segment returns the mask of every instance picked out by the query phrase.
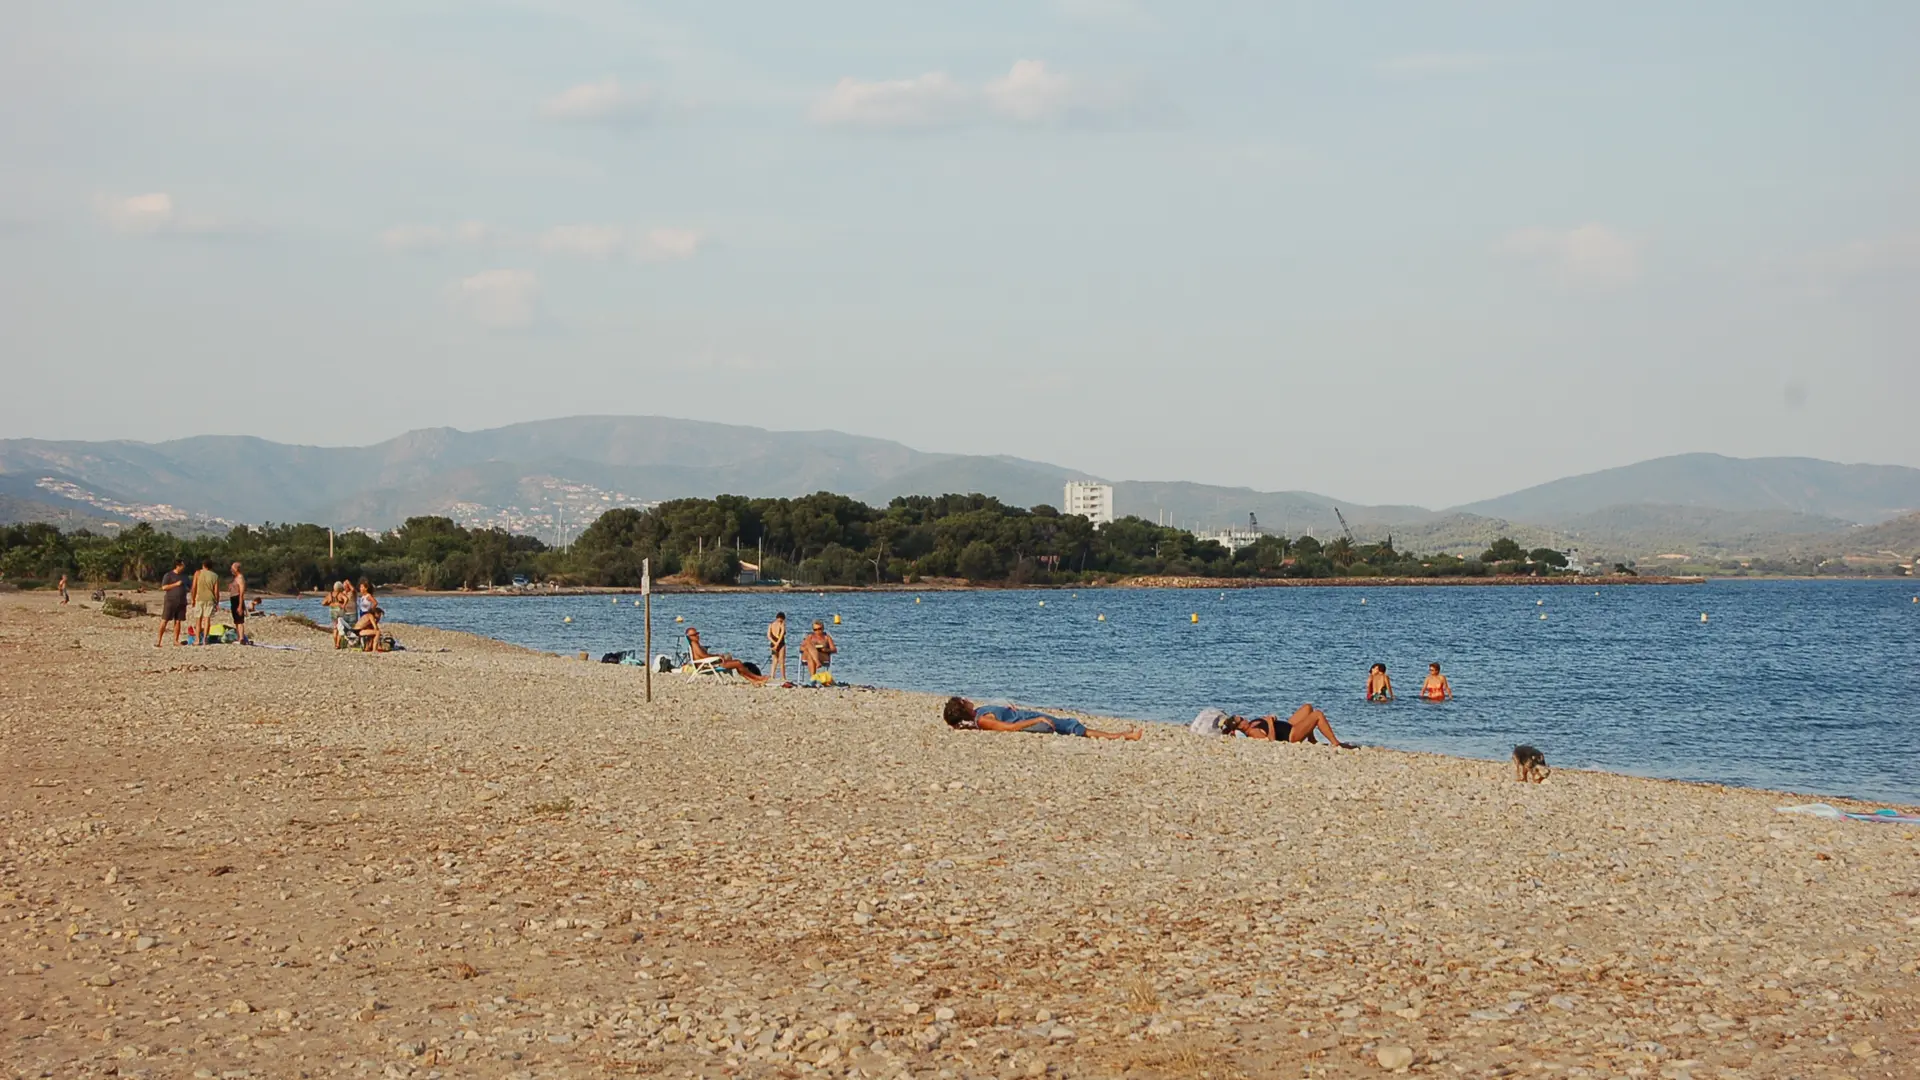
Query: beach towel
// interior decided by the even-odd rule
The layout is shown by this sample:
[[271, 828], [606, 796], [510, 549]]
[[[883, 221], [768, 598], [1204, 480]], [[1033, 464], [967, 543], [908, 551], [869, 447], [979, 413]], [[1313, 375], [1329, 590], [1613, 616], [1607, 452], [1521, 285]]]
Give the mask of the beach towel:
[[1828, 819], [1884, 823], [1920, 824], [1920, 815], [1904, 814], [1892, 809], [1884, 808], [1868, 813], [1843, 811], [1829, 804], [1815, 803], [1776, 808], [1778, 812], [1803, 815]]

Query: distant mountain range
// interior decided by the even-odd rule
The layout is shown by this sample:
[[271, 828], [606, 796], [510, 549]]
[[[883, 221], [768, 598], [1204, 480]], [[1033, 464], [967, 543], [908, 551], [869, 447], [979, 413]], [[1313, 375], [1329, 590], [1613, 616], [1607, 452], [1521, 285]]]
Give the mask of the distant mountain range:
[[[1067, 479], [1100, 479], [1065, 467], [1010, 457], [927, 453], [890, 441], [830, 431], [790, 432], [657, 417], [584, 416], [467, 432], [448, 428], [420, 429], [368, 447], [330, 448], [287, 445], [253, 437], [203, 436], [162, 443], [0, 440], [0, 520], [50, 520], [95, 526], [141, 518], [177, 528], [200, 522], [316, 521], [344, 528], [388, 528], [416, 514], [446, 514], [469, 524], [494, 524], [565, 540], [610, 506], [721, 493], [786, 497], [828, 489], [880, 505], [896, 495], [980, 491], [1016, 505], [1059, 504]], [[1113, 481], [1118, 512], [1195, 528], [1244, 526], [1250, 513], [1270, 532], [1338, 535], [1337, 506], [1362, 540], [1392, 535], [1404, 550], [1477, 550], [1499, 534], [1534, 546], [1580, 547], [1591, 556], [1628, 557], [1674, 551], [1711, 556], [1844, 546], [1870, 526], [1920, 508], [1920, 469], [1791, 458], [1740, 459], [1691, 453], [1568, 478], [1449, 510], [1355, 504], [1306, 491], [1267, 492], [1183, 482]]]

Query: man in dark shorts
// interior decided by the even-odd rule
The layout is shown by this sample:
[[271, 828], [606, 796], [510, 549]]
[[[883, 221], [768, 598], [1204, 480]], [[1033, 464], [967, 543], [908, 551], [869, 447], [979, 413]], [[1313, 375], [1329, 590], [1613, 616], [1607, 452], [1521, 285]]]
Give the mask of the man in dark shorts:
[[156, 640], [156, 648], [163, 644], [167, 624], [171, 622], [174, 626], [176, 647], [180, 644], [180, 638], [186, 618], [187, 600], [187, 582], [184, 559], [175, 559], [171, 570], [164, 574], [161, 580], [162, 601], [160, 630]]
[[250, 644], [248, 634], [244, 624], [247, 610], [246, 583], [240, 562], [233, 562], [230, 569], [232, 575], [229, 594], [231, 618], [240, 644]]

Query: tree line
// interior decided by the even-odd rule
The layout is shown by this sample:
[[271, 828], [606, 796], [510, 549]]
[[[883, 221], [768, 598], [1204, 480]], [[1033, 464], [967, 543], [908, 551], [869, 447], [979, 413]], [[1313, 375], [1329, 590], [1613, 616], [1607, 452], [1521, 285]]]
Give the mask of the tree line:
[[329, 555], [327, 528], [310, 524], [237, 526], [224, 536], [182, 540], [143, 523], [114, 535], [61, 531], [49, 524], [17, 525], [0, 529], [0, 579], [23, 584], [49, 583], [61, 575], [88, 583], [153, 582], [180, 556], [193, 564], [210, 557], [219, 568], [240, 560], [256, 585], [278, 593], [317, 588], [341, 578], [436, 589], [475, 589], [506, 584], [517, 576], [565, 585], [627, 587], [639, 585], [645, 559], [655, 576], [715, 585], [736, 582], [744, 563], [757, 563], [761, 579], [839, 586], [943, 580], [1022, 585], [1093, 583], [1143, 575], [1236, 578], [1408, 577], [1559, 573], [1567, 559], [1552, 549], [1525, 550], [1505, 537], [1476, 557], [1401, 553], [1392, 543], [1265, 536], [1235, 551], [1189, 532], [1129, 516], [1101, 526], [1045, 505], [1019, 509], [982, 494], [898, 497], [881, 509], [838, 494], [822, 493], [797, 498], [698, 497], [607, 511], [564, 549], [497, 529], [468, 529], [444, 517], [415, 517], [388, 533], [337, 533]]

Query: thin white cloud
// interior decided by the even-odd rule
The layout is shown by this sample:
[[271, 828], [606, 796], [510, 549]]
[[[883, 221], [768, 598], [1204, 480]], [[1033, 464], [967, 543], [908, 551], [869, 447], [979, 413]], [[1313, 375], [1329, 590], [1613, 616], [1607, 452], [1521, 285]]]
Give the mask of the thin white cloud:
[[1057, 119], [1075, 107], [1080, 89], [1071, 77], [1047, 69], [1043, 61], [1023, 60], [1015, 63], [1007, 75], [986, 83], [985, 94], [991, 110], [1016, 122], [1033, 123]]
[[380, 235], [379, 243], [389, 251], [406, 254], [427, 254], [484, 249], [524, 251], [556, 256], [605, 260], [622, 257], [645, 261], [677, 261], [694, 257], [707, 241], [706, 233], [692, 228], [664, 227], [642, 230], [616, 225], [581, 223], [558, 225], [533, 233], [518, 233], [474, 220], [448, 226], [405, 224], [389, 228]]
[[636, 257], [652, 261], [678, 261], [694, 257], [705, 243], [706, 235], [696, 230], [667, 228], [651, 230], [640, 238], [634, 249]]
[[1502, 253], [1533, 264], [1547, 267], [1569, 282], [1607, 286], [1623, 285], [1638, 277], [1640, 270], [1640, 246], [1637, 241], [1605, 225], [1591, 223], [1569, 229], [1529, 228], [1510, 234], [1499, 244]]
[[995, 122], [1023, 126], [1051, 125], [1072, 122], [1101, 122], [1127, 118], [1138, 113], [1138, 95], [1120, 84], [1094, 82], [1051, 69], [1041, 60], [1018, 60], [1006, 73], [977, 86], [965, 85], [944, 72], [931, 72], [909, 79], [869, 81], [845, 77], [813, 105], [811, 120], [823, 126], [876, 131], [924, 131]]
[[1858, 240], [1817, 255], [1810, 261], [1815, 274], [1825, 277], [1844, 279], [1864, 279], [1906, 276], [1920, 274], [1920, 232], [1902, 235], [1892, 235], [1869, 240]]
[[870, 82], [844, 77], [812, 108], [812, 121], [823, 126], [881, 130], [924, 130], [963, 123], [975, 95], [943, 72], [931, 72], [913, 78]]
[[532, 272], [521, 269], [493, 269], [452, 282], [446, 289], [447, 298], [453, 309], [483, 327], [495, 330], [516, 330], [531, 327], [539, 317], [540, 282]]
[[1467, 52], [1430, 52], [1391, 57], [1380, 62], [1376, 68], [1384, 75], [1402, 78], [1422, 78], [1461, 75], [1481, 71], [1493, 65], [1494, 57], [1488, 54]]
[[607, 258], [618, 254], [627, 247], [626, 232], [618, 227], [593, 225], [563, 225], [547, 229], [540, 236], [537, 242], [541, 250], [551, 253], [593, 258]]
[[633, 122], [649, 118], [657, 111], [659, 104], [657, 96], [649, 87], [625, 87], [615, 78], [609, 77], [598, 81], [576, 85], [546, 100], [542, 107], [543, 114], [552, 119], [563, 121], [612, 123]]
[[211, 217], [182, 211], [168, 192], [153, 192], [138, 195], [102, 197], [96, 201], [96, 211], [111, 228], [124, 233], [144, 235], [221, 236], [239, 232], [234, 226]]
[[498, 230], [482, 222], [470, 220], [449, 226], [406, 224], [393, 227], [382, 233], [380, 239], [382, 246], [397, 252], [434, 252], [465, 248], [476, 248], [499, 243], [504, 239]]

